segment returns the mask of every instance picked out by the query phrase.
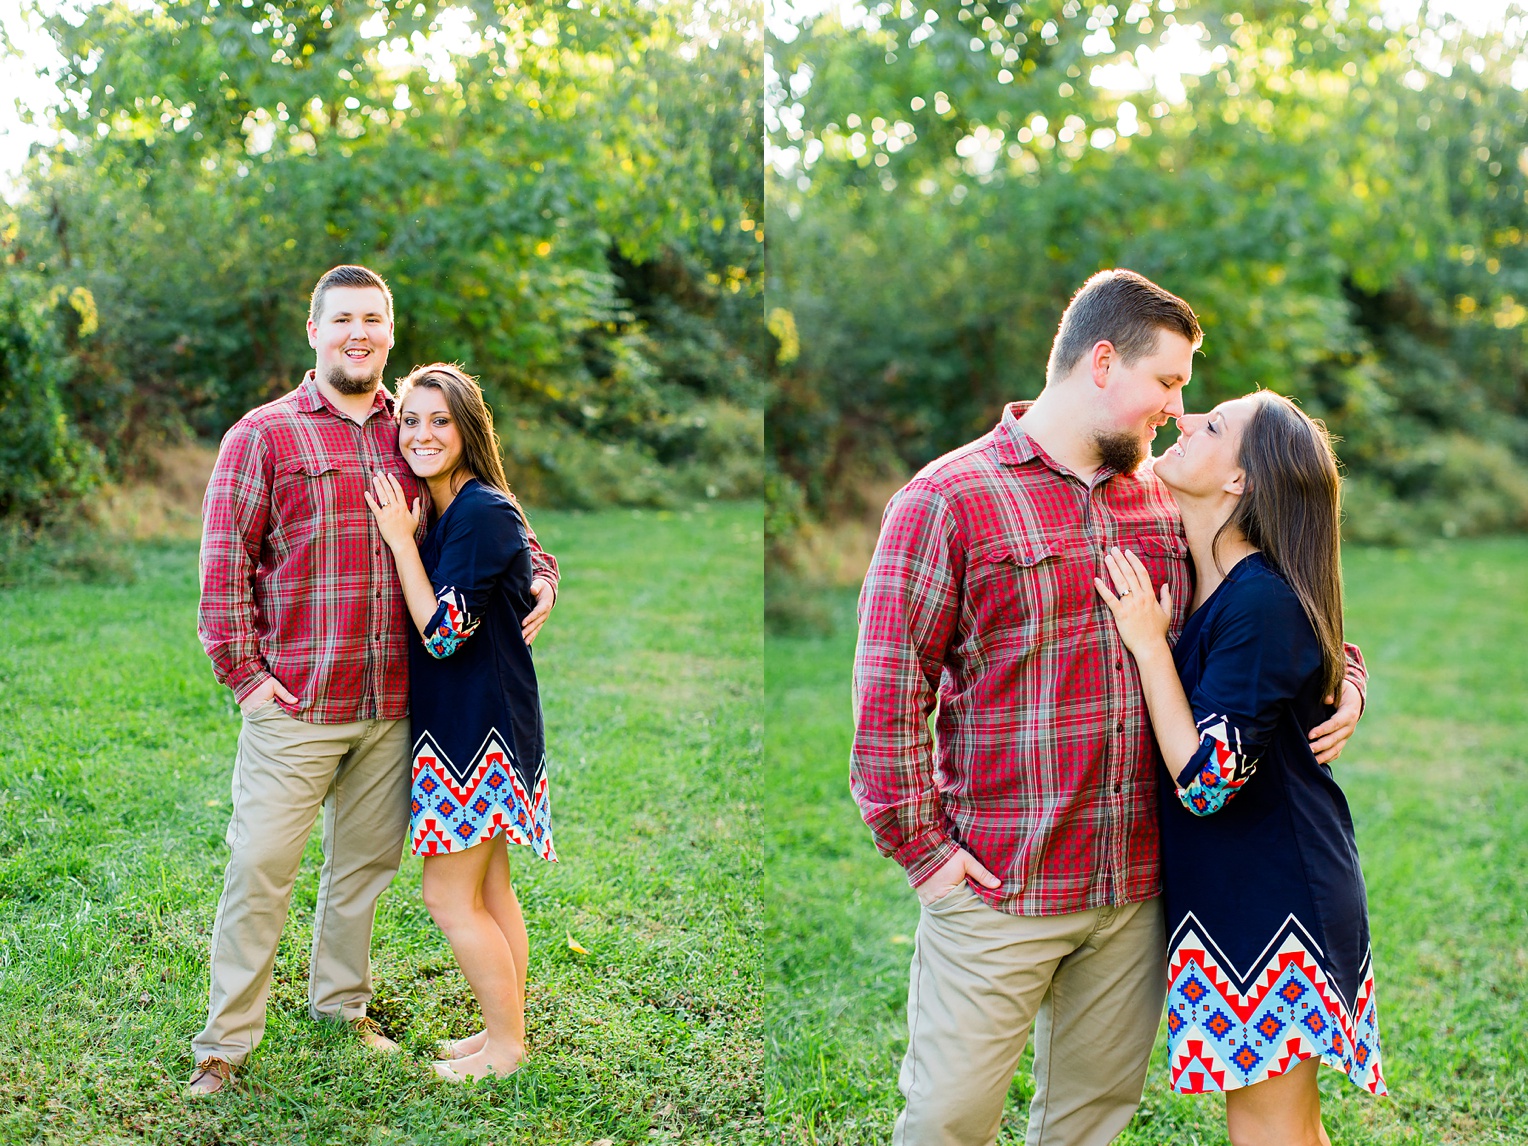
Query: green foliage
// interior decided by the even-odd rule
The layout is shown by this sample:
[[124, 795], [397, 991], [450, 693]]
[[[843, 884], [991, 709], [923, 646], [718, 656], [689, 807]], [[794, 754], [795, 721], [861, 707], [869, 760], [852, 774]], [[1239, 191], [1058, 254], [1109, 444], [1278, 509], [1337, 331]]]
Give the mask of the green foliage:
[[[1160, 281], [1195, 305], [1208, 333], [1188, 401], [1197, 409], [1264, 385], [1295, 397], [1340, 434], [1358, 508], [1386, 513], [1395, 528], [1353, 524], [1367, 537], [1528, 528], [1528, 501], [1503, 460], [1528, 461], [1528, 107], [1512, 79], [1523, 58], [1523, 30], [1483, 39], [1450, 24], [1390, 28], [1372, 3], [1235, 4], [1227, 0], [1109, 6], [941, 0], [925, 5], [874, 4], [858, 27], [821, 15], [772, 45], [771, 306], [789, 314], [800, 347], [790, 363], [778, 363], [769, 413], [773, 454], [819, 516], [840, 513], [865, 472], [903, 472], [990, 428], [1004, 402], [1037, 394], [1055, 325], [1072, 291], [1100, 267], [1128, 266]], [[1090, 84], [1093, 68], [1135, 59], [1175, 27], [1202, 35], [1208, 73], [1186, 77], [1183, 99]], [[1455, 471], [1475, 465], [1479, 497], [1460, 505]], [[1461, 439], [1484, 443], [1470, 459]]]
[[[192, 434], [213, 439], [249, 407], [291, 389], [313, 362], [303, 331], [309, 290], [330, 265], [359, 261], [380, 271], [394, 290], [398, 323], [393, 375], [430, 360], [458, 361], [481, 378], [496, 410], [656, 463], [660, 489], [687, 490], [668, 476], [719, 442], [695, 431], [705, 403], [757, 410], [759, 334], [748, 301], [759, 294], [761, 160], [735, 137], [751, 127], [759, 77], [747, 15], [675, 4], [513, 5], [482, 0], [467, 21], [446, 5], [173, 2], [162, 6], [105, 3], [47, 24], [67, 64], [60, 85], [71, 102], [56, 113], [66, 141], [34, 157], [8, 255], [47, 283], [88, 288], [97, 304], [101, 329], [62, 390], [70, 416], [119, 473], [139, 463], [158, 441]], [[530, 467], [512, 477], [562, 492], [570, 503], [662, 500], [639, 479], [611, 486]], [[741, 490], [759, 490], [757, 448]]]
[[[470, 1035], [481, 1021], [469, 989], [420, 896], [420, 861], [411, 857], [380, 903], [373, 947], [374, 1013], [405, 1051], [381, 1057], [307, 1016], [306, 976], [319, 863], [318, 832], [310, 841], [277, 957], [266, 1037], [237, 1090], [214, 1101], [187, 1105], [180, 1091], [191, 1070], [190, 1039], [206, 1016], [208, 937], [222, 882], [231, 765], [240, 721], [228, 692], [215, 684], [194, 633], [197, 587], [195, 545], [142, 547], [143, 574], [132, 588], [55, 586], [0, 593], [0, 728], [9, 747], [0, 757], [0, 1140], [10, 1146], [50, 1143], [447, 1146], [671, 1141], [743, 1143], [760, 1140], [759, 872], [756, 774], [760, 745], [760, 509], [756, 503], [683, 512], [540, 513], [537, 531], [564, 564], [563, 594], [537, 645], [560, 862], [550, 866], [515, 848], [510, 861], [532, 941], [527, 1003], [530, 1064], [507, 1081], [467, 1087], [440, 1085], [428, 1069], [435, 1039]], [[72, 619], [39, 641], [36, 617]]]
[[77, 288], [73, 293], [48, 288], [32, 277], [6, 267], [0, 271], [0, 416], [7, 431], [0, 438], [0, 470], [6, 477], [0, 485], [0, 522], [5, 523], [0, 549], [11, 549], [18, 539], [31, 535], [56, 513], [85, 494], [99, 478], [99, 458], [75, 432], [67, 416], [60, 392], [70, 373], [69, 349], [94, 332], [94, 303], [88, 293]]
[[[1528, 975], [1520, 941], [1528, 922], [1528, 898], [1518, 874], [1528, 858], [1528, 776], [1521, 744], [1528, 727], [1521, 699], [1528, 684], [1528, 587], [1522, 577], [1528, 543], [1514, 538], [1432, 543], [1421, 549], [1349, 548], [1345, 558], [1349, 636], [1363, 648], [1372, 675], [1368, 707], [1335, 772], [1352, 810], [1369, 896], [1377, 995], [1390, 1100], [1376, 1100], [1323, 1068], [1324, 1122], [1333, 1141], [1349, 1146], [1430, 1146], [1435, 1143], [1510, 1144], [1528, 1140], [1528, 1053], [1522, 1010]], [[767, 1063], [766, 1097], [780, 1143], [846, 1146], [887, 1142], [901, 1102], [895, 1080], [906, 1037], [907, 975], [919, 909], [898, 865], [877, 853], [848, 790], [847, 761], [852, 732], [850, 676], [854, 646], [853, 593], [839, 589], [826, 600], [841, 621], [829, 639], [768, 638], [765, 661], [766, 790], [792, 793], [792, 801], [765, 806]], [[1124, 1146], [1219, 1146], [1227, 1141], [1221, 1101], [1168, 1092], [1164, 1026], [1158, 1039], [1141, 1108], [1119, 1142]], [[1000, 1144], [1020, 1143], [1033, 1080], [1028, 1050], [1009, 1095]]]

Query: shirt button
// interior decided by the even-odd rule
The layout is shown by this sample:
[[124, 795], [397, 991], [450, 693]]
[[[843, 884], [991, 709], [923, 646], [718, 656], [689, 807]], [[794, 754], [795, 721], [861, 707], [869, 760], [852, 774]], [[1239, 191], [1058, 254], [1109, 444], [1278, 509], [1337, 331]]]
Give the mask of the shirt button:
[[1119, 721], [1116, 726], [1116, 731], [1122, 733], [1125, 727], [1123, 721]]
[[1122, 793], [1122, 784], [1116, 783], [1114, 787], [1114, 793], [1118, 794]]
[[1116, 660], [1115, 665], [1117, 669], [1122, 671], [1122, 660]]

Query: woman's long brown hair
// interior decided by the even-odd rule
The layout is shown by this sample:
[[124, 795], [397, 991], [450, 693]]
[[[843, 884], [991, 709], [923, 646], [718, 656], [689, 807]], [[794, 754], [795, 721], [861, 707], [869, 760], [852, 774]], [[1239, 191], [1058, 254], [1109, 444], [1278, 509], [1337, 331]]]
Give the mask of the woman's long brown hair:
[[1293, 589], [1313, 627], [1321, 647], [1324, 691], [1335, 697], [1345, 675], [1340, 540], [1340, 475], [1330, 436], [1324, 424], [1309, 417], [1288, 399], [1265, 389], [1250, 396], [1256, 408], [1242, 435], [1237, 462], [1245, 473], [1245, 492], [1216, 536], [1214, 549], [1229, 530], [1238, 529], [1249, 543], [1257, 547]]
[[463, 449], [461, 461], [451, 475], [451, 487], [454, 493], [471, 475], [505, 494], [515, 506], [524, 523], [528, 523], [524, 510], [509, 487], [502, 464], [501, 445], [491, 413], [478, 382], [458, 366], [444, 362], [415, 367], [399, 384], [394, 405], [400, 416], [404, 401], [411, 390], [420, 386], [435, 389], [444, 396], [452, 419], [462, 437]]

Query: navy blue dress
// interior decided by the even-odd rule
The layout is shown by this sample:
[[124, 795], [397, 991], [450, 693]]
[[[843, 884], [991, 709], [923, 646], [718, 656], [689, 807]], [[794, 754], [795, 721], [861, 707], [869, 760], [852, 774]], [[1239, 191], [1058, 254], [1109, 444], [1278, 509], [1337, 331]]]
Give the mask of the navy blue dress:
[[1259, 1083], [1315, 1056], [1372, 1093], [1384, 1095], [1365, 892], [1348, 805], [1329, 768], [1316, 762], [1306, 731], [1325, 720], [1319, 642], [1294, 592], [1260, 553], [1239, 562], [1185, 625], [1173, 655], [1201, 735], [1200, 748], [1174, 784], [1164, 768], [1159, 792], [1165, 909], [1169, 942], [1169, 1064], [1173, 1088], [1183, 1094], [1225, 1091]]
[[555, 860], [550, 821], [541, 712], [531, 651], [522, 638], [521, 623], [533, 606], [531, 557], [523, 521], [514, 503], [501, 491], [471, 478], [432, 525], [420, 547], [420, 557], [436, 592], [438, 607], [422, 641], [410, 641], [410, 694], [414, 743], [411, 800], [411, 839], [413, 854], [453, 853], [503, 834], [515, 842], [531, 846], [543, 859]]

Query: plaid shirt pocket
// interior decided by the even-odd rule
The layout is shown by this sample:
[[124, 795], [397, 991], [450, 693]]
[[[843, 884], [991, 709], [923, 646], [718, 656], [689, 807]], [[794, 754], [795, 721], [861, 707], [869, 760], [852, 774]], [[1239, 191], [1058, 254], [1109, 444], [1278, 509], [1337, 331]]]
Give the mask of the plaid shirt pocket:
[[333, 521], [345, 514], [366, 510], [362, 491], [369, 488], [370, 475], [357, 459], [304, 458], [280, 464], [275, 473], [272, 492], [273, 518], [285, 524], [300, 519], [311, 525]]
[[291, 514], [309, 515], [323, 509], [323, 500], [315, 495], [318, 491], [314, 484], [326, 475], [338, 473], [340, 466], [333, 460], [301, 459], [285, 461], [276, 466], [273, 481], [273, 507], [278, 515], [285, 517]]
[[964, 655], [983, 654], [987, 657], [1025, 657], [1036, 650], [1048, 619], [1054, 616], [1059, 608], [1057, 572], [1062, 546], [1050, 538], [1038, 535], [1014, 540], [1000, 540], [984, 544], [969, 555], [966, 571], [965, 597], [969, 613], [968, 632], [974, 643], [961, 649]]
[[1173, 532], [1148, 532], [1119, 538], [1119, 548], [1133, 552], [1140, 558], [1148, 573], [1153, 592], [1159, 595], [1163, 583], [1169, 586], [1174, 607], [1170, 638], [1175, 640], [1181, 626], [1181, 620], [1192, 593], [1188, 545], [1184, 539]]

